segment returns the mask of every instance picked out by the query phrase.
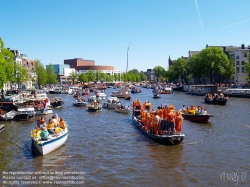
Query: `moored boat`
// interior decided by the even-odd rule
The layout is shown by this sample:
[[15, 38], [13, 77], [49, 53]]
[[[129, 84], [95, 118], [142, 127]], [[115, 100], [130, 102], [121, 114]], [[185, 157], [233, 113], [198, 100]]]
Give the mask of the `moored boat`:
[[10, 112], [2, 111], [1, 109], [0, 120], [10, 120], [14, 119], [17, 114], [17, 111], [13, 110], [9, 111]]
[[223, 93], [227, 96], [232, 97], [247, 98], [250, 98], [250, 89], [240, 88], [230, 88], [226, 89]]
[[30, 105], [25, 105], [27, 106], [18, 106], [18, 112], [16, 116], [17, 119], [22, 121], [26, 121], [34, 119], [35, 115], [35, 111], [34, 106]]

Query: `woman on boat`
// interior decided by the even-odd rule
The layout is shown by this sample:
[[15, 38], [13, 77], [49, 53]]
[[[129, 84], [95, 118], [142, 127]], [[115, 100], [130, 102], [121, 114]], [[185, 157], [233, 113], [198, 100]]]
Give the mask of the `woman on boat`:
[[41, 127], [41, 131], [42, 131], [40, 134], [41, 140], [47, 140], [49, 135], [49, 133], [46, 127], [46, 125], [44, 125]]
[[176, 113], [175, 124], [175, 130], [177, 134], [181, 134], [180, 133], [182, 130], [182, 126], [183, 118], [180, 110], [179, 109]]
[[55, 124], [52, 119], [51, 120], [50, 118], [47, 126], [49, 134], [54, 134]]
[[65, 119], [61, 117], [60, 119], [59, 126], [59, 127], [63, 129], [66, 128], [66, 124], [64, 120]]

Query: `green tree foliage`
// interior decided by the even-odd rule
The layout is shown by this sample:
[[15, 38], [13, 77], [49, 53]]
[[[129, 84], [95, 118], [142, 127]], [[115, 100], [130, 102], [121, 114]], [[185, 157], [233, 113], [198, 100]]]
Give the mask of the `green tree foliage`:
[[91, 69], [87, 72], [86, 73], [86, 74], [88, 78], [89, 81], [94, 82], [96, 79], [95, 74]]
[[97, 70], [95, 74], [96, 76], [96, 81], [100, 81], [100, 75], [101, 71], [99, 70]]
[[118, 81], [119, 79], [118, 78], [118, 74], [116, 73], [114, 73], [114, 81]]
[[100, 73], [100, 79], [98, 79], [102, 82], [104, 82], [106, 79], [105, 72], [104, 74], [101, 70]]
[[199, 83], [201, 82], [201, 78], [205, 73], [205, 68], [203, 68], [203, 64], [201, 60], [199, 55], [197, 54], [195, 54], [195, 56], [194, 54], [188, 62], [188, 68], [189, 68], [193, 78], [197, 79]]
[[41, 85], [45, 85], [47, 82], [47, 77], [46, 68], [45, 70], [44, 65], [39, 61], [41, 60], [36, 59], [34, 63], [35, 63], [35, 70], [37, 77], [37, 83], [40, 88]]
[[54, 66], [51, 64], [49, 64], [46, 69], [47, 77], [47, 84], [54, 84], [58, 83], [57, 78], [57, 76], [54, 70]]
[[165, 73], [165, 69], [163, 67], [159, 66], [155, 66], [153, 69], [154, 72], [157, 80], [157, 82], [163, 78]]
[[147, 79], [147, 77], [145, 73], [141, 71], [140, 74], [140, 80], [142, 81], [146, 81]]
[[244, 64], [244, 69], [247, 74], [246, 79], [249, 83], [250, 77], [250, 51], [248, 54], [248, 61], [245, 61]]
[[4, 47], [4, 43], [1, 37], [0, 39], [0, 89], [4, 87], [2, 86], [9, 81], [11, 81], [12, 82], [14, 78], [13, 73], [14, 75], [14, 55], [9, 50]]
[[131, 69], [133, 70], [129, 70], [128, 73], [139, 74], [139, 71], [136, 69]]
[[221, 48], [215, 47], [210, 47], [205, 49], [204, 49], [198, 54], [200, 61], [199, 63], [202, 63], [202, 67], [204, 70], [204, 75], [208, 77], [209, 77], [210, 83], [212, 83], [212, 76], [216, 74], [217, 75], [219, 76], [225, 74], [225, 73], [227, 69], [229, 65], [230, 67], [230, 62], [227, 56], [223, 51]]
[[109, 74], [105, 74], [106, 83], [107, 82], [111, 82], [111, 76]]
[[86, 74], [87, 73], [81, 73], [78, 78], [79, 81], [84, 83], [88, 83], [89, 81], [88, 82], [88, 78]]
[[78, 78], [78, 73], [74, 71], [72, 71], [69, 76], [69, 77], [71, 80], [73, 84], [73, 86], [76, 82]]

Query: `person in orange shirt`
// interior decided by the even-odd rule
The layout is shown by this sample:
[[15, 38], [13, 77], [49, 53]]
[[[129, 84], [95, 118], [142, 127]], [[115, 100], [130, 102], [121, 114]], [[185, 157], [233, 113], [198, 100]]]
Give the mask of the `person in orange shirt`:
[[64, 129], [65, 127], [66, 129], [66, 124], [64, 120], [65, 119], [61, 117], [60, 120], [59, 124], [60, 128]]
[[163, 130], [165, 135], [166, 133], [167, 129], [168, 131], [167, 120], [168, 110], [167, 105], [163, 108]]
[[181, 113], [179, 109], [176, 113], [175, 124], [175, 130], [177, 134], [181, 134], [180, 133], [182, 130], [182, 126], [183, 118]]
[[175, 132], [175, 119], [176, 117], [174, 111], [174, 106], [172, 105], [170, 105], [169, 108], [170, 111], [167, 116], [168, 128], [168, 134], [174, 134]]
[[55, 128], [55, 124], [52, 119], [49, 119], [49, 121], [47, 127], [49, 134], [54, 134], [55, 133], [54, 130]]

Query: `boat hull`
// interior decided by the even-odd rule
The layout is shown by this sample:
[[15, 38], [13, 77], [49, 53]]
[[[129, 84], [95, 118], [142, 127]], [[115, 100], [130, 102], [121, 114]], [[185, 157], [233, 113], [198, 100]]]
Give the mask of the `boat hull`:
[[204, 98], [205, 103], [209, 104], [220, 105], [226, 105], [226, 104], [228, 100], [226, 99], [214, 99]]
[[55, 139], [48, 141], [44, 141], [43, 143], [39, 144], [32, 138], [32, 142], [33, 144], [39, 152], [43, 155], [45, 155], [55, 150], [61, 146], [65, 143], [68, 137], [68, 130], [65, 134]]
[[198, 115], [186, 114], [182, 114], [183, 118], [190, 121], [198, 123], [207, 123], [211, 116], [214, 116], [212, 115]]
[[131, 110], [125, 109], [120, 109], [116, 108], [116, 112], [126, 114], [130, 114]]
[[78, 107], [84, 107], [88, 104], [86, 102], [82, 102], [80, 103], [73, 103], [73, 106]]
[[149, 132], [145, 132], [147, 131], [143, 128], [143, 126], [136, 117], [133, 117], [132, 120], [135, 126], [136, 126], [146, 135], [151, 139], [159, 143], [164, 144], [173, 145], [178, 144], [183, 141], [183, 140], [185, 136], [184, 134], [165, 135], [155, 135]]

